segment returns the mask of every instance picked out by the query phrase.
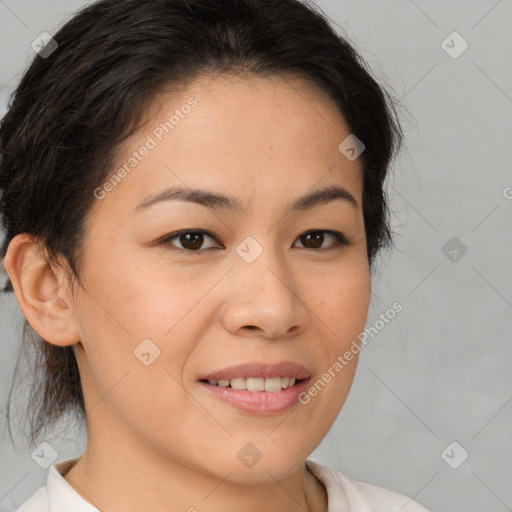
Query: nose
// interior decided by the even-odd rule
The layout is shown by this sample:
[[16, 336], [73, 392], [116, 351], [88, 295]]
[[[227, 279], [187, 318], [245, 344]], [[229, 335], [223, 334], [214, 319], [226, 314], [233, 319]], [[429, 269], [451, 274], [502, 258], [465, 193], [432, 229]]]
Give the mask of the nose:
[[271, 250], [265, 250], [254, 262], [248, 263], [241, 258], [235, 261], [235, 265], [226, 284], [227, 295], [223, 310], [222, 321], [226, 329], [233, 334], [253, 337], [257, 336], [270, 340], [295, 336], [306, 329], [309, 316], [308, 310], [300, 294], [298, 278], [284, 261], [279, 259]]

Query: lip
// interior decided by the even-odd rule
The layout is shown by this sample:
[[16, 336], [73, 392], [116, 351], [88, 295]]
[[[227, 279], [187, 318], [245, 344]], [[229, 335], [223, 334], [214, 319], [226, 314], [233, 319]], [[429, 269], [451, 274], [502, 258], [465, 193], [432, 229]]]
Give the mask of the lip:
[[228, 367], [200, 377], [198, 380], [214, 380], [256, 377], [270, 378], [273, 377], [293, 377], [298, 380], [306, 379], [310, 376], [310, 372], [305, 366], [289, 361], [285, 361], [270, 365], [265, 363], [254, 362]]
[[[311, 377], [307, 377], [297, 383], [293, 387], [274, 392], [270, 392], [260, 391], [254, 392], [246, 390], [236, 390], [231, 388], [212, 385], [207, 382], [198, 382], [205, 392], [210, 393], [215, 397], [235, 407], [240, 410], [260, 415], [269, 415], [283, 412], [297, 404], [299, 395], [307, 389]], [[273, 367], [269, 368], [273, 371]]]

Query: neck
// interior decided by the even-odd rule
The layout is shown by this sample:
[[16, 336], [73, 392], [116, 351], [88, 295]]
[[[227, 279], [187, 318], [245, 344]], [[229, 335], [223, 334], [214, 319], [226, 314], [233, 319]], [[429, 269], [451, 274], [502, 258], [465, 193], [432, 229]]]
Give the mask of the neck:
[[107, 436], [108, 443], [98, 443], [90, 431], [86, 452], [63, 477], [82, 497], [103, 512], [122, 510], [126, 512], [149, 510], [153, 512], [195, 512], [199, 511], [218, 512], [259, 512], [263, 510], [271, 512], [325, 512], [327, 508], [327, 495], [324, 487], [306, 467], [303, 462], [279, 480], [271, 476], [253, 483], [239, 482], [234, 474], [213, 474], [201, 468], [189, 465], [158, 452], [153, 453], [129, 443], [119, 442], [117, 436]]

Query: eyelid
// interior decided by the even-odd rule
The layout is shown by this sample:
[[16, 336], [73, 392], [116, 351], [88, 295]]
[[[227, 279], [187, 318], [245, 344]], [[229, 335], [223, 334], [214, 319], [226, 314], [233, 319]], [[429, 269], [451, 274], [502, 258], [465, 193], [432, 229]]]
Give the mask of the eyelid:
[[300, 248], [316, 252], [321, 252], [340, 247], [351, 245], [351, 243], [343, 233], [335, 230], [319, 229], [312, 229], [314, 230], [309, 230], [298, 236], [297, 239], [307, 234], [316, 233], [326, 233], [332, 235], [336, 239], [336, 243], [326, 248], [322, 249], [310, 249], [303, 247]]
[[198, 253], [206, 251], [203, 249], [194, 251], [180, 248], [173, 245], [171, 241], [178, 239], [181, 235], [188, 234], [202, 234], [207, 236], [211, 238], [219, 243], [218, 238], [213, 234], [206, 230], [202, 229], [191, 228], [178, 231], [167, 235], [161, 239], [158, 243], [158, 245], [171, 245], [175, 250], [182, 251], [192, 253]]

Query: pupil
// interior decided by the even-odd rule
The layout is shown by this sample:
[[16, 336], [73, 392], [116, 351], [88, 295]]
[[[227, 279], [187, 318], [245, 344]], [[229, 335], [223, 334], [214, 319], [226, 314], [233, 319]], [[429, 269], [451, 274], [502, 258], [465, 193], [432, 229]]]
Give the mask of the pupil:
[[[187, 241], [185, 243], [181, 242], [183, 246], [191, 249], [198, 249], [201, 247], [202, 243], [202, 235], [199, 233], [189, 233], [181, 236]], [[196, 243], [193, 243], [194, 238], [196, 240]], [[192, 243], [190, 243], [190, 238], [192, 239]], [[200, 240], [198, 244], [197, 240]]]
[[310, 233], [304, 236], [306, 239], [310, 237], [316, 238], [316, 244], [314, 240], [313, 242], [313, 247], [318, 248], [316, 247], [321, 247], [323, 239], [323, 235], [321, 233], [315, 232], [317, 233]]

